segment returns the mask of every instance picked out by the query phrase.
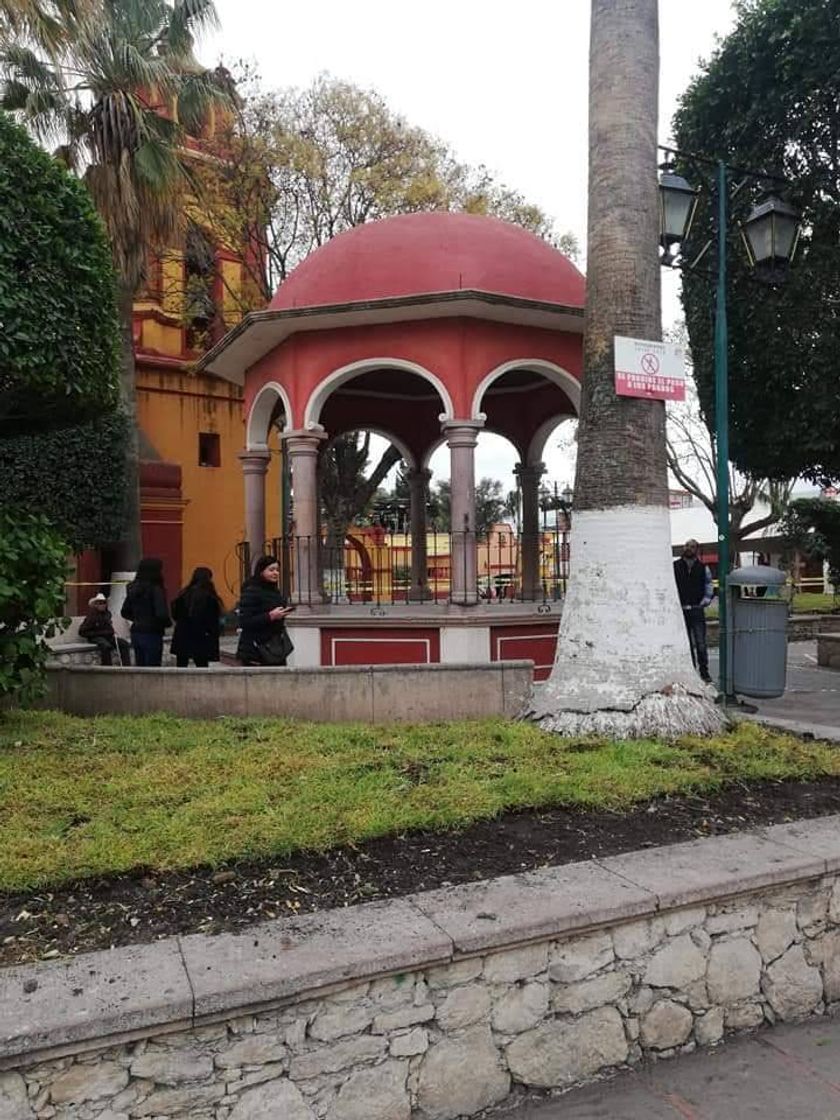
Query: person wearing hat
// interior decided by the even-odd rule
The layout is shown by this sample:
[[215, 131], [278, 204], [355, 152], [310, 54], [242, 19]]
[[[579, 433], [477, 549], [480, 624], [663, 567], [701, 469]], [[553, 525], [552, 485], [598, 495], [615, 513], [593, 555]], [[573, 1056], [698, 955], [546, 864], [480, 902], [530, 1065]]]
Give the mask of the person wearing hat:
[[105, 595], [100, 591], [89, 600], [89, 611], [79, 628], [79, 636], [95, 645], [99, 649], [101, 665], [112, 666], [112, 654], [117, 650], [121, 666], [131, 665], [129, 644], [124, 639], [116, 637], [111, 616]]

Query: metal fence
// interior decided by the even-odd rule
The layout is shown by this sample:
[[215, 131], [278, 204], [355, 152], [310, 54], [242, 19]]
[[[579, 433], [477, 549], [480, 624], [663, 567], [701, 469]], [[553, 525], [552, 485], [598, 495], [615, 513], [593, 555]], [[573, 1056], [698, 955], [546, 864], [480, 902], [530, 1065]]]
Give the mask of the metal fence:
[[[420, 546], [421, 556], [414, 565], [414, 550], [410, 534], [381, 530], [353, 530], [341, 546], [303, 536], [278, 537], [264, 543], [265, 553], [276, 557], [281, 571], [280, 588], [286, 596], [302, 602], [385, 605], [426, 602], [430, 604], [478, 600], [491, 604], [556, 601], [565, 597], [569, 563], [569, 531], [558, 528], [541, 530], [527, 553], [533, 558], [529, 566], [522, 535], [495, 530], [488, 534], [430, 531]], [[237, 546], [241, 581], [245, 579], [253, 564], [247, 542]], [[307, 566], [314, 568], [312, 578], [306, 579]]]

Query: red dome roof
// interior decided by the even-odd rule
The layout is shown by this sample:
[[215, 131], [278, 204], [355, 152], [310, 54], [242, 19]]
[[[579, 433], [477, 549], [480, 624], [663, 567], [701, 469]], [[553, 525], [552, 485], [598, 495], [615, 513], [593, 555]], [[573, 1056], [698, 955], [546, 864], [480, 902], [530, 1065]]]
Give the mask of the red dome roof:
[[563, 254], [535, 235], [515, 225], [491, 217], [467, 214], [435, 212], [404, 215], [362, 225], [339, 235], [308, 256], [277, 291], [269, 307], [283, 310], [461, 290], [476, 290], [577, 307], [584, 306], [585, 282], [581, 273]]

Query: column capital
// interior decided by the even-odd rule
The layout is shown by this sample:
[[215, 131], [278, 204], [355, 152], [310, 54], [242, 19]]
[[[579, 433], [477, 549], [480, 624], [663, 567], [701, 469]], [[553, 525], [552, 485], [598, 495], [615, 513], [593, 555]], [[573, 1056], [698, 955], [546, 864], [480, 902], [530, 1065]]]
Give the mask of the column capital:
[[250, 474], [263, 475], [267, 472], [271, 457], [270, 453], [267, 449], [263, 450], [250, 450], [246, 449], [238, 453], [237, 457], [240, 461], [242, 465], [243, 474]]
[[475, 447], [477, 443], [477, 438], [484, 426], [484, 420], [446, 420], [441, 425], [441, 430], [446, 437], [448, 447]]
[[312, 429], [301, 429], [285, 431], [282, 434], [282, 445], [292, 455], [298, 456], [303, 455], [318, 455], [321, 444], [327, 439], [327, 433], [319, 426]]
[[531, 463], [533, 464], [519, 463], [514, 468], [514, 474], [519, 477], [523, 483], [530, 482], [538, 482], [545, 472], [546, 468], [544, 462]]
[[432, 477], [432, 471], [427, 468], [415, 468], [406, 472], [406, 479], [410, 485], [428, 484]]

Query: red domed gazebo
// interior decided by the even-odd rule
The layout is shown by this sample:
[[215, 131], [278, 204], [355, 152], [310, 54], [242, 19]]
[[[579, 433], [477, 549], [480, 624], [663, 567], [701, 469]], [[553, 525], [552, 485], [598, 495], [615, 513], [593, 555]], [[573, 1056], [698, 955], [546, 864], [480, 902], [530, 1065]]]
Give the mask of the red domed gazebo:
[[538, 583], [538, 490], [544, 444], [558, 421], [577, 414], [582, 360], [584, 277], [564, 255], [522, 228], [489, 217], [445, 212], [401, 216], [361, 226], [334, 238], [303, 261], [278, 291], [267, 310], [250, 314], [205, 357], [201, 367], [245, 387], [246, 446], [241, 456], [246, 485], [247, 537], [253, 553], [263, 549], [265, 530], [265, 476], [270, 428], [279, 424], [291, 467], [298, 557], [294, 593], [297, 600], [323, 612], [317, 553], [320, 540], [316, 472], [319, 449], [335, 436], [358, 429], [378, 432], [393, 442], [403, 455], [411, 484], [412, 595], [422, 601], [426, 582], [425, 501], [430, 456], [445, 441], [450, 449], [453, 541], [451, 600], [455, 607], [473, 607], [478, 598], [475, 564], [474, 451], [480, 430], [504, 435], [518, 451], [523, 518], [522, 587], [527, 599]]

